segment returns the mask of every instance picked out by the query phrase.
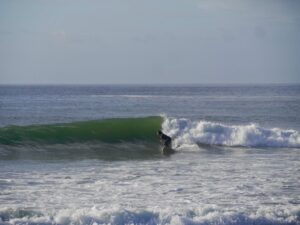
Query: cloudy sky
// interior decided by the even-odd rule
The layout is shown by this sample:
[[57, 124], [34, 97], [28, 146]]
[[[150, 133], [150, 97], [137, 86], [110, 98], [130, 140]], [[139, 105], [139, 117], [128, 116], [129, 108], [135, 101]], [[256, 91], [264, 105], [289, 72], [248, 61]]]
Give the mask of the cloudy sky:
[[300, 83], [300, 1], [296, 0], [149, 0], [30, 0], [24, 1], [0, 0], [0, 84], [136, 84], [229, 83]]

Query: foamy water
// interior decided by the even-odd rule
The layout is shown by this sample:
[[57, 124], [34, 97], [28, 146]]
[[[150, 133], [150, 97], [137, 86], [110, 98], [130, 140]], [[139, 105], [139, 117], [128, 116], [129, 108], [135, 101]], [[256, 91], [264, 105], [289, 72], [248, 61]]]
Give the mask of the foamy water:
[[163, 130], [174, 138], [173, 145], [174, 147], [187, 146], [193, 146], [201, 144], [230, 146], [232, 147], [236, 146], [253, 147], [283, 147], [300, 148], [300, 135], [298, 131], [292, 129], [288, 130], [277, 128], [265, 128], [256, 124], [236, 125], [227, 125], [220, 123], [205, 121], [193, 121], [184, 118], [178, 119], [165, 117], [163, 125], [162, 124]]
[[1, 204], [0, 215], [3, 224], [33, 224], [37, 223], [48, 224], [102, 224], [106, 223], [121, 224], [265, 224], [299, 224], [300, 206], [299, 192], [300, 188], [300, 159], [297, 150], [283, 149], [270, 153], [266, 150], [256, 149], [249, 150], [237, 149], [232, 150], [218, 149], [199, 149], [198, 152], [181, 152], [171, 158], [163, 158], [159, 160], [123, 161], [112, 162], [92, 160], [65, 162], [64, 163], [21, 161], [17, 164], [13, 164], [8, 161], [0, 164], [1, 173], [0, 177], [1, 189], [0, 200]]

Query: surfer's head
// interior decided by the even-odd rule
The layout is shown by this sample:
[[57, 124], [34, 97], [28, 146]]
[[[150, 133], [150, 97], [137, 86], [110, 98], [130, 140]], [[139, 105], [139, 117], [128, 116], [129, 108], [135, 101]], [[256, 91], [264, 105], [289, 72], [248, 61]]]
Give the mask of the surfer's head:
[[160, 130], [158, 130], [157, 133], [157, 135], [160, 135], [158, 136], [162, 135], [162, 131]]

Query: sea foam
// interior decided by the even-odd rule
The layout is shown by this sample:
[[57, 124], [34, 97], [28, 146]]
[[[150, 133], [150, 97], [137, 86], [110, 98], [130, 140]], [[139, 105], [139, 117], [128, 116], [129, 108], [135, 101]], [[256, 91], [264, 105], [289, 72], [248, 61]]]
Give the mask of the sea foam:
[[267, 208], [259, 210], [250, 214], [238, 212], [224, 212], [221, 208], [209, 207], [199, 208], [191, 210], [178, 210], [181, 212], [169, 211], [168, 209], [155, 211], [141, 210], [118, 210], [112, 209], [100, 210], [94, 207], [89, 209], [69, 210], [62, 210], [52, 213], [32, 211], [21, 209], [0, 209], [0, 225], [14, 225], [18, 224], [35, 225], [39, 224], [46, 225], [50, 225], [54, 224], [61, 225], [80, 225], [91, 224], [95, 225], [106, 224], [114, 224], [118, 225], [129, 224], [143, 224], [154, 225], [158, 224], [165, 225], [233, 225], [253, 225], [257, 224], [272, 225], [299, 225], [299, 207], [295, 207], [283, 210], [284, 209], [271, 210]]
[[253, 123], [242, 125], [228, 125], [220, 123], [201, 120], [199, 121], [194, 121], [183, 118], [178, 119], [165, 117], [165, 119], [162, 125], [163, 131], [173, 137], [173, 146], [176, 147], [182, 146], [207, 145], [218, 145], [234, 147], [234, 146], [253, 147], [279, 147], [300, 148], [300, 135], [298, 131], [290, 129], [288, 130], [277, 128], [265, 128]]

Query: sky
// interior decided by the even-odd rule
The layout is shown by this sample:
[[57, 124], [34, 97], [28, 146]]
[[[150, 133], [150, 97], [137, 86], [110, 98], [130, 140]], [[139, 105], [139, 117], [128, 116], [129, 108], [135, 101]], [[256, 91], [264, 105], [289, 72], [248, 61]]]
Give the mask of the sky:
[[300, 83], [300, 1], [296, 0], [29, 0], [25, 1], [9, 0], [0, 0], [0, 84], [185, 84], [288, 83]]

